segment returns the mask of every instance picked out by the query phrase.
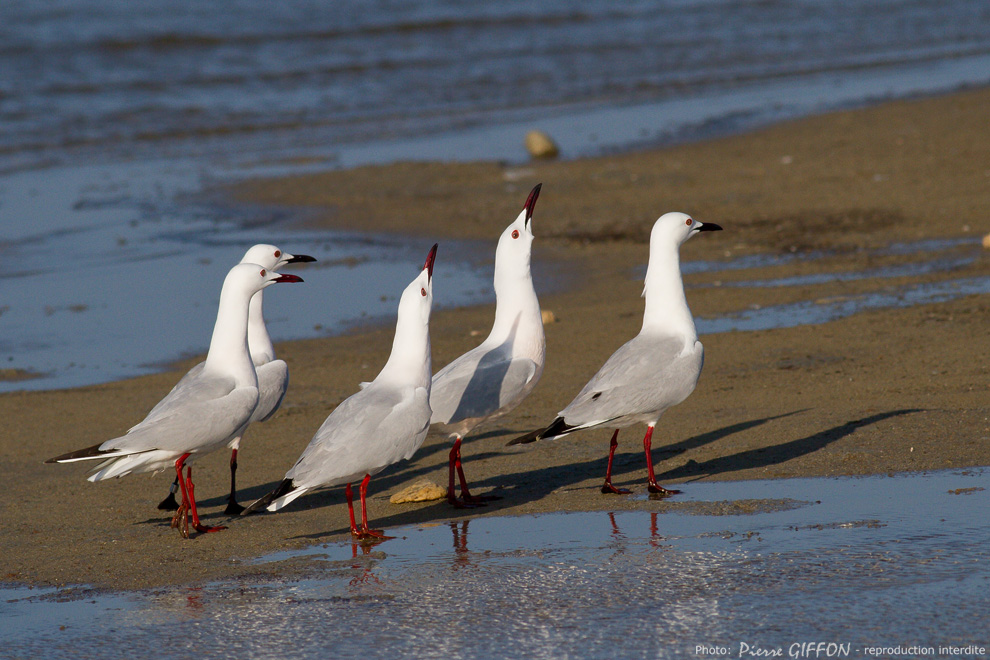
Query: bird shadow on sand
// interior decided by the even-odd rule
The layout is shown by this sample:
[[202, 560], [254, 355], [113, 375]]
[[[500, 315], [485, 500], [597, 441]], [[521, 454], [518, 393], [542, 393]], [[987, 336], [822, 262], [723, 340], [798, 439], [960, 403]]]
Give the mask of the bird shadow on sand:
[[[601, 458], [515, 472], [503, 473], [471, 481], [472, 488], [502, 497], [479, 509], [454, 509], [444, 500], [375, 518], [371, 525], [386, 530], [407, 525], [424, 524], [479, 513], [508, 513], [521, 504], [541, 499], [555, 492], [577, 487], [597, 491], [604, 475], [607, 456], [607, 442], [603, 442]], [[700, 463], [690, 461], [686, 464], [658, 474], [658, 480], [686, 479], [690, 481], [716, 475], [777, 465], [818, 451], [862, 428], [890, 418], [922, 411], [919, 409], [903, 409], [881, 413], [848, 422], [793, 440], [770, 446], [739, 452]], [[730, 436], [805, 411], [798, 411], [742, 422], [694, 436], [673, 444], [654, 447], [654, 453], [661, 461], [663, 455], [672, 455], [713, 443]], [[443, 451], [444, 459], [440, 465], [429, 461], [427, 465], [394, 466], [378, 475], [372, 480], [372, 491], [383, 491], [427, 473], [446, 468], [445, 443], [436, 443], [430, 447], [434, 454]], [[645, 490], [645, 464], [641, 452], [616, 455], [612, 478], [616, 485], [628, 485], [637, 490]], [[341, 486], [306, 494], [299, 502], [308, 508], [330, 507], [342, 503], [344, 499]], [[291, 537], [295, 539], [315, 540], [348, 533], [348, 526]], [[242, 491], [245, 501], [264, 495], [278, 484], [274, 482]], [[475, 460], [503, 455], [498, 452], [489, 452], [470, 457]], [[582, 438], [574, 437], [555, 442], [581, 442]]]
[[[372, 525], [386, 529], [407, 525], [428, 523], [463, 515], [509, 511], [522, 503], [541, 499], [555, 491], [568, 488], [589, 481], [597, 482], [604, 475], [608, 442], [604, 441], [601, 458], [519, 472], [501, 473], [487, 478], [471, 479], [472, 490], [499, 495], [501, 499], [490, 501], [480, 509], [454, 509], [444, 500], [375, 519]], [[784, 414], [741, 422], [695, 436], [674, 444], [654, 448], [654, 455], [676, 454], [711, 443], [769, 422], [803, 412], [799, 410]], [[442, 453], [444, 459], [439, 464], [431, 461], [414, 466], [393, 466], [372, 479], [372, 490], [386, 490], [394, 486], [409, 482], [422, 475], [446, 468], [447, 443], [434, 443], [427, 448], [431, 454]], [[616, 455], [613, 477], [619, 479], [626, 477], [632, 483], [643, 480], [645, 476], [642, 453]], [[305, 495], [301, 500], [308, 508], [333, 506], [343, 501], [342, 488], [336, 487]], [[315, 540], [348, 533], [348, 527], [295, 536], [294, 539]], [[478, 437], [514, 437], [521, 432], [517, 430], [497, 429]], [[464, 457], [472, 462], [506, 455], [505, 451], [474, 454]], [[257, 488], [259, 497], [278, 484]], [[581, 442], [582, 438], [574, 437], [554, 442]], [[596, 491], [600, 485], [596, 484], [588, 488]]]
[[658, 480], [686, 478], [700, 479], [706, 477], [749, 469], [758, 469], [780, 464], [798, 457], [813, 453], [851, 434], [859, 429], [893, 417], [920, 412], [922, 409], [902, 409], [877, 414], [856, 420], [798, 439], [772, 446], [753, 449], [711, 459], [702, 463], [692, 461], [658, 475]]
[[[586, 461], [516, 473], [499, 475], [477, 481], [476, 485], [482, 488], [499, 488], [506, 484], [511, 484], [526, 494], [528, 500], [539, 499], [559, 490], [571, 488], [590, 480], [595, 484], [588, 487], [597, 491], [604, 479], [607, 463], [608, 439], [601, 441], [602, 452], [601, 457]], [[805, 412], [807, 408], [778, 415], [744, 421], [700, 434], [672, 444], [654, 444], [652, 451], [656, 461], [710, 444], [744, 431], [758, 427], [770, 422]], [[618, 485], [645, 485], [646, 477], [645, 461], [641, 449], [641, 436], [636, 435], [632, 440], [627, 439], [626, 446], [634, 446], [640, 450], [632, 453], [616, 454], [613, 463], [613, 484]], [[552, 441], [565, 443], [587, 441], [576, 435]], [[655, 432], [654, 441], [660, 437]]]

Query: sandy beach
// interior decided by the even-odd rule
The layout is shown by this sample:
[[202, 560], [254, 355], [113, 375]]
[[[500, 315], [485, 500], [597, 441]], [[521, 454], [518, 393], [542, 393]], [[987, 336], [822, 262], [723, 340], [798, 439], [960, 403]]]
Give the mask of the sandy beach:
[[[984, 89], [802, 119], [730, 138], [608, 157], [523, 165], [412, 163], [249, 182], [226, 192], [238, 203], [298, 207], [309, 225], [404, 234], [427, 248], [440, 241], [437, 269], [458, 256], [444, 249], [444, 238], [491, 240], [516, 216], [533, 184], [544, 183], [534, 218], [534, 261], [550, 264], [563, 285], [540, 301], [558, 320], [546, 326], [548, 361], [539, 387], [519, 408], [464, 442], [465, 471], [476, 491], [502, 497], [484, 508], [457, 511], [443, 502], [395, 505], [387, 498], [420, 477], [445, 484], [449, 441], [433, 433], [412, 461], [394, 466], [372, 479], [369, 506], [374, 525], [387, 528], [470, 517], [584, 510], [677, 510], [678, 501], [600, 495], [610, 432], [601, 429], [517, 450], [504, 446], [511, 438], [549, 422], [614, 350], [639, 331], [643, 305], [637, 268], [646, 266], [648, 233], [657, 215], [675, 209], [723, 226], [726, 231], [695, 237], [682, 250], [682, 261], [727, 261], [749, 255], [819, 255], [752, 269], [687, 275], [687, 299], [695, 316], [703, 319], [798, 301], [824, 303], [899, 286], [990, 275], [990, 253], [978, 243], [990, 230], [990, 91]], [[694, 395], [662, 418], [653, 437], [659, 481], [688, 489], [693, 481], [856, 475], [990, 465], [990, 297], [976, 294], [932, 304], [869, 310], [823, 324], [705, 335], [706, 366]], [[0, 447], [7, 487], [2, 509], [2, 581], [131, 589], [200, 582], [262, 570], [251, 559], [276, 550], [348, 538], [347, 513], [341, 487], [306, 496], [281, 513], [228, 520], [222, 513], [228, 480], [226, 451], [194, 463], [201, 515], [208, 524], [230, 524], [227, 531], [182, 540], [155, 505], [166, 492], [172, 475], [143, 475], [93, 485], [85, 480], [86, 467], [43, 465], [46, 458], [119, 435], [142, 418], [196, 359], [152, 376], [80, 389], [2, 394]], [[276, 418], [251, 428], [243, 441], [238, 475], [242, 502], [261, 496], [277, 483], [330, 411], [382, 366], [390, 349], [393, 327], [366, 328], [344, 336], [278, 344], [279, 356], [288, 362], [293, 382]], [[923, 272], [897, 278], [833, 279], [787, 287], [738, 287], [733, 282], [886, 268], [925, 260], [925, 255], [881, 251], [892, 244], [947, 238], [973, 240], [960, 248], [978, 256], [956, 270]], [[478, 343], [489, 330], [494, 306], [435, 311], [431, 326], [435, 370]], [[639, 493], [646, 491], [641, 427], [621, 432], [614, 481]]]

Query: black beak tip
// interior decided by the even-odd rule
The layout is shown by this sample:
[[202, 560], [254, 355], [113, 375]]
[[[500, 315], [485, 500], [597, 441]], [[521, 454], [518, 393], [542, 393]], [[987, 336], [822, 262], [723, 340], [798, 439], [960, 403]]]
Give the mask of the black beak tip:
[[539, 183], [531, 190], [524, 206], [526, 213], [526, 221], [528, 222], [532, 217], [534, 208], [542, 187], [542, 183]]
[[286, 262], [289, 263], [308, 263], [317, 261], [314, 257], [307, 255], [293, 255], [293, 257]]
[[702, 223], [698, 230], [701, 231], [721, 231], [724, 229], [720, 225], [713, 223]]

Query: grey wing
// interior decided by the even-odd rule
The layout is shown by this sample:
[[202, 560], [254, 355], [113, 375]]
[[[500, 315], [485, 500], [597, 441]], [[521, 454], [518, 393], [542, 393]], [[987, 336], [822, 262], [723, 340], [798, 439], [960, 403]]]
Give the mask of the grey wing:
[[169, 413], [170, 409], [187, 397], [194, 397], [198, 395], [196, 390], [200, 381], [205, 362], [200, 362], [192, 367], [180, 380], [165, 397], [152, 408], [141, 423]]
[[539, 374], [539, 366], [529, 358], [508, 358], [503, 351], [495, 349], [486, 353], [473, 356], [468, 361], [469, 353], [452, 363], [434, 377], [429, 401], [433, 410], [431, 423], [454, 423], [467, 419], [487, 417], [505, 408], [515, 405], [532, 389]]
[[228, 381], [223, 394], [217, 395], [215, 390], [217, 383], [209, 387], [202, 383], [199, 391], [209, 390], [211, 395], [197, 399], [187, 396], [171, 401], [153, 418], [148, 418], [128, 431], [126, 435], [107, 441], [101, 445], [101, 449], [125, 449], [131, 451], [144, 451], [155, 449], [174, 451], [193, 451], [209, 449], [220, 446], [231, 439], [248, 421], [257, 403], [257, 389], [253, 387], [236, 388]]
[[256, 368], [259, 385], [259, 402], [251, 418], [251, 422], [263, 422], [270, 418], [280, 407], [286, 393], [289, 382], [289, 375], [287, 365], [283, 360], [274, 360]]
[[598, 425], [622, 417], [634, 417], [662, 411], [686, 398], [694, 388], [700, 373], [703, 353], [698, 342], [696, 351], [685, 353], [683, 341], [676, 338], [660, 338], [638, 336], [615, 352], [568, 406], [558, 414], [570, 426]]
[[428, 429], [430, 413], [427, 390], [423, 388], [384, 391], [380, 388], [369, 387], [360, 391], [343, 402], [332, 412], [318, 430], [297, 462], [285, 475], [297, 485], [313, 487], [341, 483], [359, 478], [366, 473], [374, 473], [386, 466], [410, 455], [421, 445]]

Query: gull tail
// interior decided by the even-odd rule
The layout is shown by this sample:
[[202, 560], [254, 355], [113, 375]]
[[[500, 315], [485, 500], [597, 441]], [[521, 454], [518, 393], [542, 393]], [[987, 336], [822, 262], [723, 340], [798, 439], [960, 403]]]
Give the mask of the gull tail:
[[578, 428], [565, 423], [563, 417], [558, 417], [548, 426], [518, 437], [510, 441], [506, 446], [531, 443], [538, 440], [551, 439], [565, 435]]
[[263, 509], [267, 509], [270, 511], [277, 511], [309, 490], [309, 488], [301, 488], [294, 485], [291, 479], [284, 479], [272, 492], [259, 499], [247, 507], [240, 515], [249, 515]]

